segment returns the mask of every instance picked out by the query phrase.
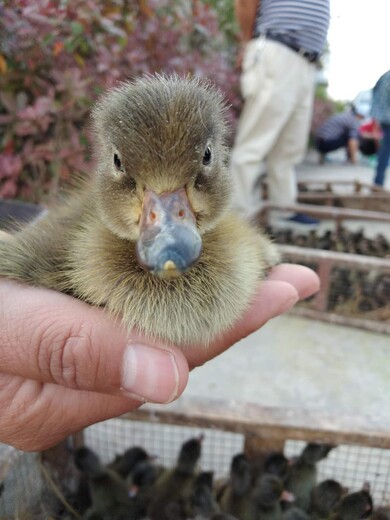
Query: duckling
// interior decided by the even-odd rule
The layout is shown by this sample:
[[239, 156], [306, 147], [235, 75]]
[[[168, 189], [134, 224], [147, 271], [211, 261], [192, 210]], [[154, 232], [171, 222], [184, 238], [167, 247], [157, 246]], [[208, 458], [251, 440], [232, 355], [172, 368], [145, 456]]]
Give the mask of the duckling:
[[280, 478], [271, 474], [264, 474], [259, 479], [256, 484], [253, 492], [252, 499], [256, 513], [253, 517], [256, 520], [280, 520], [282, 517], [282, 508], [281, 501], [292, 502], [294, 501], [294, 496], [284, 489], [284, 484]]
[[321, 460], [325, 458], [334, 446], [329, 444], [308, 443], [303, 450], [299, 457], [291, 464], [288, 476], [286, 482], [286, 489], [290, 491], [294, 494], [296, 500], [294, 505], [306, 511], [309, 509], [312, 491], [317, 482], [317, 471], [316, 464]]
[[294, 506], [289, 509], [283, 513], [282, 518], [282, 520], [310, 520], [313, 518], [310, 516], [304, 511], [300, 508]]
[[197, 520], [205, 520], [211, 518], [216, 513], [220, 511], [219, 507], [213, 496], [213, 472], [202, 472], [195, 478], [194, 486], [190, 501], [190, 510], [191, 518], [195, 518]]
[[143, 448], [135, 446], [126, 450], [122, 455], [118, 456], [107, 466], [110, 470], [115, 471], [118, 475], [124, 479], [128, 478], [131, 473], [139, 462], [146, 461], [149, 457], [147, 452]]
[[95, 517], [104, 520], [132, 520], [135, 518], [134, 513], [134, 505], [128, 494], [128, 488], [124, 481], [114, 472], [104, 467], [101, 463], [99, 458], [95, 452], [89, 448], [83, 447], [75, 451], [75, 463], [77, 467], [88, 479], [92, 506], [84, 513], [83, 518], [90, 520]]
[[196, 469], [201, 453], [201, 444], [204, 436], [190, 439], [182, 445], [178, 458], [177, 464], [173, 469], [165, 471], [157, 480], [154, 487], [152, 500], [148, 509], [148, 515], [151, 520], [169, 520], [173, 518], [181, 518], [185, 519], [187, 514], [187, 505], [191, 495], [196, 476]]
[[311, 500], [310, 512], [313, 518], [324, 519], [328, 518], [331, 513], [342, 497], [345, 492], [340, 483], [332, 479], [327, 479], [316, 485], [312, 491]]
[[270, 474], [275, 475], [280, 478], [284, 482], [287, 476], [290, 462], [285, 456], [282, 452], [278, 452], [270, 452], [265, 456], [257, 456], [251, 457], [250, 463], [251, 467], [252, 482], [254, 482], [263, 474]]
[[154, 490], [154, 485], [159, 477], [164, 471], [164, 467], [157, 465], [150, 458], [147, 460], [139, 462], [126, 480], [129, 486], [129, 496], [134, 497], [135, 507], [135, 514], [136, 518], [144, 518], [146, 515], [148, 506], [153, 496]]
[[277, 249], [266, 236], [231, 211], [232, 182], [225, 143], [227, 134], [226, 107], [221, 94], [209, 84], [200, 80], [173, 76], [150, 76], [122, 84], [102, 97], [93, 110], [92, 117], [96, 143], [96, 172], [71, 193], [68, 200], [31, 225], [13, 235], [13, 240], [0, 242], [0, 274], [36, 286], [42, 286], [65, 292], [96, 306], [105, 306], [114, 316], [121, 316], [126, 327], [133, 328], [151, 337], [181, 345], [207, 346], [217, 335], [231, 326], [247, 307], [259, 281], [265, 276], [266, 269], [279, 261]]
[[343, 497], [335, 508], [334, 512], [331, 516], [332, 520], [358, 520], [370, 517], [373, 510], [373, 501], [371, 495], [367, 486], [363, 486], [363, 489], [357, 492], [351, 493]]
[[264, 473], [272, 474], [278, 477], [283, 481], [285, 480], [288, 474], [289, 467], [290, 463], [288, 458], [281, 452], [271, 452], [266, 458], [264, 462], [263, 469]]
[[250, 464], [245, 454], [237, 454], [232, 459], [230, 471], [230, 480], [226, 487], [221, 494], [219, 500], [221, 511], [231, 514], [242, 520], [249, 520], [253, 517], [251, 499], [250, 501], [252, 481]]
[[214, 514], [211, 518], [211, 520], [239, 520], [238, 518], [225, 513], [216, 513], [218, 514]]

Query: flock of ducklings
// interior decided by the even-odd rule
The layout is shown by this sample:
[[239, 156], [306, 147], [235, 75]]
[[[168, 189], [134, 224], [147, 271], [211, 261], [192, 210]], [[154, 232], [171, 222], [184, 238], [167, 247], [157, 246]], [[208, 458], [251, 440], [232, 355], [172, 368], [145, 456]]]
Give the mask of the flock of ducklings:
[[[390, 299], [390, 275], [373, 271], [361, 271], [347, 267], [333, 267], [329, 284], [328, 305], [328, 311], [344, 311], [348, 314], [357, 314], [372, 313], [376, 319], [390, 319], [389, 303]], [[352, 232], [341, 226], [338, 230], [329, 231], [319, 234], [316, 230], [312, 230], [307, 234], [298, 234], [290, 230], [268, 230], [277, 243], [354, 254], [386, 258], [390, 258], [390, 241], [381, 233], [372, 238], [366, 237], [363, 230]]]
[[282, 452], [272, 452], [261, 462], [249, 459], [242, 452], [232, 458], [229, 478], [213, 482], [213, 473], [200, 471], [198, 465], [202, 449], [202, 435], [188, 440], [181, 447], [175, 466], [170, 468], [161, 467], [157, 459], [138, 446], [131, 447], [106, 466], [102, 464], [97, 454], [89, 448], [83, 447], [76, 450], [74, 456], [75, 464], [79, 471], [79, 483], [77, 493], [68, 500], [83, 520], [274, 520], [356, 520], [366, 518], [374, 520], [390, 520], [390, 507], [374, 508], [368, 484], [364, 484], [360, 491], [350, 492], [334, 479], [317, 483], [317, 463], [326, 457], [335, 446], [327, 444], [308, 443], [297, 458], [287, 459]]
[[337, 229], [324, 231], [321, 235], [317, 230], [309, 230], [307, 234], [298, 234], [290, 229], [273, 229], [269, 228], [268, 231], [275, 239], [277, 243], [334, 251], [384, 258], [390, 255], [390, 242], [383, 234], [379, 233], [373, 238], [366, 237], [362, 228], [354, 232], [342, 226]]

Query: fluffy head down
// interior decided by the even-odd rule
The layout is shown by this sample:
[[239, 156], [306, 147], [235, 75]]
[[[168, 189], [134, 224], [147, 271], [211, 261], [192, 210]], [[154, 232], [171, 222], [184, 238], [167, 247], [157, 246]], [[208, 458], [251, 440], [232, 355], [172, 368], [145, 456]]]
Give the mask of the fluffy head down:
[[158, 194], [176, 190], [184, 187], [197, 220], [197, 226], [201, 234], [213, 227], [228, 206], [231, 193], [231, 181], [227, 168], [225, 104], [220, 93], [207, 82], [175, 76], [151, 76], [128, 82], [109, 92], [98, 102], [93, 112], [93, 123], [97, 141], [97, 159], [96, 197], [103, 221], [111, 231], [123, 238], [134, 240], [138, 237], [138, 226], [145, 188]]

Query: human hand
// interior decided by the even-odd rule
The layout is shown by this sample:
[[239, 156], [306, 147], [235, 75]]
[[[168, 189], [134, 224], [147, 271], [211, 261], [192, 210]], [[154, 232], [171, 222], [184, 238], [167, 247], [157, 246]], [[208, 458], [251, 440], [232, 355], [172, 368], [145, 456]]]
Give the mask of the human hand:
[[0, 441], [25, 450], [42, 450], [54, 445], [67, 436], [93, 423], [117, 416], [136, 408], [146, 400], [161, 403], [172, 401], [182, 393], [187, 383], [189, 367], [197, 366], [214, 357], [276, 316], [287, 310], [299, 299], [313, 294], [318, 289], [318, 279], [312, 271], [301, 266], [281, 265], [273, 269], [267, 280], [262, 283], [249, 310], [229, 332], [220, 337], [207, 349], [189, 349], [184, 353], [177, 347], [158, 344], [127, 332], [102, 309], [90, 306], [67, 295], [48, 290], [23, 286], [7, 280], [0, 280]]
[[239, 341], [243, 339], [262, 327], [271, 319], [288, 311], [299, 301], [309, 297], [317, 292], [320, 286], [319, 279], [315, 272], [304, 266], [292, 264], [281, 264], [272, 268], [266, 280], [262, 281], [248, 309], [231, 330], [216, 339], [208, 349], [193, 349], [185, 353], [190, 367], [194, 368], [201, 365], [217, 356]]

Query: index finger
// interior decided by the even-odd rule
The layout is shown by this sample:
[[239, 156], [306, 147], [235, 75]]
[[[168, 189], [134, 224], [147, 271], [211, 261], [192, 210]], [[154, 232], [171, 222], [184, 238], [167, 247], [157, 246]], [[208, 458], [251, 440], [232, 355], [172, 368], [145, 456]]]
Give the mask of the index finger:
[[201, 365], [224, 351], [232, 345], [260, 328], [269, 320], [289, 310], [298, 300], [306, 298], [315, 293], [319, 288], [319, 279], [315, 272], [308, 268], [300, 265], [286, 264], [281, 264], [272, 269], [267, 279], [260, 284], [249, 307], [242, 317], [236, 322], [230, 330], [218, 337], [208, 349], [193, 349], [185, 353], [191, 368]]

